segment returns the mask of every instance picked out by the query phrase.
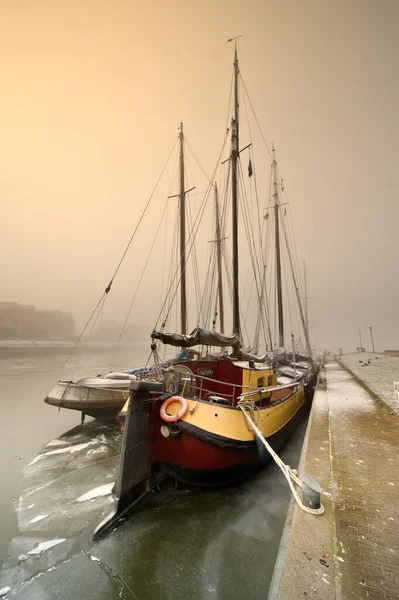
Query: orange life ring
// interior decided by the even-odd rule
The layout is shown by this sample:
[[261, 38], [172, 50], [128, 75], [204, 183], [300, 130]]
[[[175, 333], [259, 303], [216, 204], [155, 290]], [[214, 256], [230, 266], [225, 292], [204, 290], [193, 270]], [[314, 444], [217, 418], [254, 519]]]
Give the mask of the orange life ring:
[[[163, 420], [167, 422], [173, 422], [183, 417], [187, 410], [188, 404], [186, 399], [181, 396], [171, 396], [165, 400], [161, 407], [160, 411], [160, 415]], [[174, 415], [170, 415], [166, 413], [167, 406], [174, 402], [180, 402], [181, 406], [180, 410]]]

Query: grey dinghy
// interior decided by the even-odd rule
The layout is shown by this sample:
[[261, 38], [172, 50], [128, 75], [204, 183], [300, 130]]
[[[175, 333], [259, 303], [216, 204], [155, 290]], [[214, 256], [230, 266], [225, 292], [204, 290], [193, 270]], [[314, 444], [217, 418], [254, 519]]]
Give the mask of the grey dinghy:
[[137, 379], [135, 375], [124, 373], [113, 374], [113, 373], [105, 377], [85, 378], [76, 382], [68, 381], [59, 381], [44, 399], [47, 404], [61, 408], [76, 410], [82, 412], [82, 421], [86, 414], [101, 421], [114, 420], [116, 415], [121, 409], [129, 395], [129, 385], [132, 380]]

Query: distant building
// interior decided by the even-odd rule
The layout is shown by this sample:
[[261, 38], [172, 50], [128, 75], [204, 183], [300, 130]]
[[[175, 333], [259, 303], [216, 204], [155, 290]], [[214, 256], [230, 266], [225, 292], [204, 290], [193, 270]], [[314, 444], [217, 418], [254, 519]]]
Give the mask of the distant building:
[[399, 357], [399, 350], [384, 350], [384, 354], [390, 356]]
[[356, 348], [357, 352], [366, 352], [365, 348], [363, 346], [359, 346]]
[[71, 340], [74, 335], [74, 318], [71, 313], [54, 310], [38, 310], [32, 305], [20, 305], [15, 302], [0, 302], [0, 339], [41, 340]]

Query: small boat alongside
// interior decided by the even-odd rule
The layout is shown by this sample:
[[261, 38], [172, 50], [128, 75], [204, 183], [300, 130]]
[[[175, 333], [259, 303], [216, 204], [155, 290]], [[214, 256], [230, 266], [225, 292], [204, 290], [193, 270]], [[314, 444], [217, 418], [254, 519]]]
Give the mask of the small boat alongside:
[[44, 399], [44, 402], [52, 406], [81, 412], [82, 424], [86, 415], [103, 422], [114, 422], [117, 415], [121, 410], [129, 396], [129, 389], [130, 383], [138, 378], [149, 380], [156, 379], [161, 369], [167, 370], [175, 362], [171, 360], [160, 364], [136, 368], [129, 371], [111, 372], [105, 376], [86, 377], [76, 381], [58, 381]]
[[101, 421], [113, 421], [117, 413], [120, 411], [129, 395], [129, 386], [131, 381], [135, 379], [135, 376], [127, 376], [126, 373], [124, 378], [112, 378], [112, 376], [92, 378], [84, 378], [76, 382], [70, 381], [59, 381], [44, 399], [47, 404], [61, 408], [80, 411], [82, 414], [82, 423], [86, 414]]

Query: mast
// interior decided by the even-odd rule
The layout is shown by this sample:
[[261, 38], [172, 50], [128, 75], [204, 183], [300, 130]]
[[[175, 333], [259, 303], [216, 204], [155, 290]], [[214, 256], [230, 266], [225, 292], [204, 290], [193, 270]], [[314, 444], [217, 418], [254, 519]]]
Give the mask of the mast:
[[187, 330], [187, 307], [186, 284], [186, 262], [185, 249], [186, 245], [185, 220], [185, 194], [184, 153], [184, 146], [183, 123], [181, 123], [180, 126], [179, 138], [180, 142], [180, 188], [179, 201], [180, 223], [180, 271], [181, 307], [181, 333], [186, 336]]
[[219, 211], [218, 192], [216, 180], [214, 184], [215, 194], [216, 218], [216, 239], [217, 255], [218, 277], [218, 288], [219, 304], [220, 326], [220, 332], [224, 335], [224, 316], [223, 293], [222, 271], [221, 258], [221, 237], [220, 218]]
[[296, 278], [292, 254], [290, 248], [287, 232], [285, 227], [283, 227], [283, 231], [285, 240], [291, 273], [297, 299], [300, 316], [305, 338], [306, 351], [309, 357], [311, 356], [311, 348], [309, 334], [309, 330], [307, 318], [307, 307], [306, 310], [306, 316], [304, 313], [304, 308], [303, 310], [299, 289]]
[[238, 212], [237, 181], [237, 171], [239, 151], [239, 114], [238, 91], [238, 78], [239, 70], [237, 54], [237, 48], [235, 42], [234, 65], [234, 117], [231, 122], [231, 156], [232, 178], [232, 232], [233, 254], [233, 333], [240, 335], [239, 295], [238, 268]]
[[283, 309], [282, 290], [281, 267], [280, 233], [279, 228], [279, 200], [277, 178], [277, 163], [275, 159], [275, 149], [273, 144], [273, 161], [272, 165], [273, 171], [273, 182], [274, 192], [273, 197], [274, 201], [275, 221], [275, 235], [276, 257], [277, 298], [278, 310], [279, 336], [279, 346], [284, 348], [284, 332]]
[[305, 315], [306, 325], [307, 329], [309, 329], [308, 310], [308, 306], [307, 287], [307, 282], [306, 267], [305, 262], [303, 262], [304, 272], [304, 290], [305, 294], [304, 303]]
[[266, 265], [263, 265], [263, 273], [261, 287], [261, 293], [259, 299], [259, 305], [257, 321], [255, 331], [254, 342], [253, 346], [256, 353], [259, 343], [259, 340], [261, 323], [261, 319], [263, 304], [264, 289], [265, 285], [266, 273]]
[[305, 295], [304, 302], [305, 317], [306, 329], [305, 335], [306, 339], [306, 350], [309, 356], [311, 356], [311, 350], [310, 339], [309, 328], [308, 305], [307, 281], [306, 267], [305, 262], [303, 262], [304, 268], [304, 291]]

